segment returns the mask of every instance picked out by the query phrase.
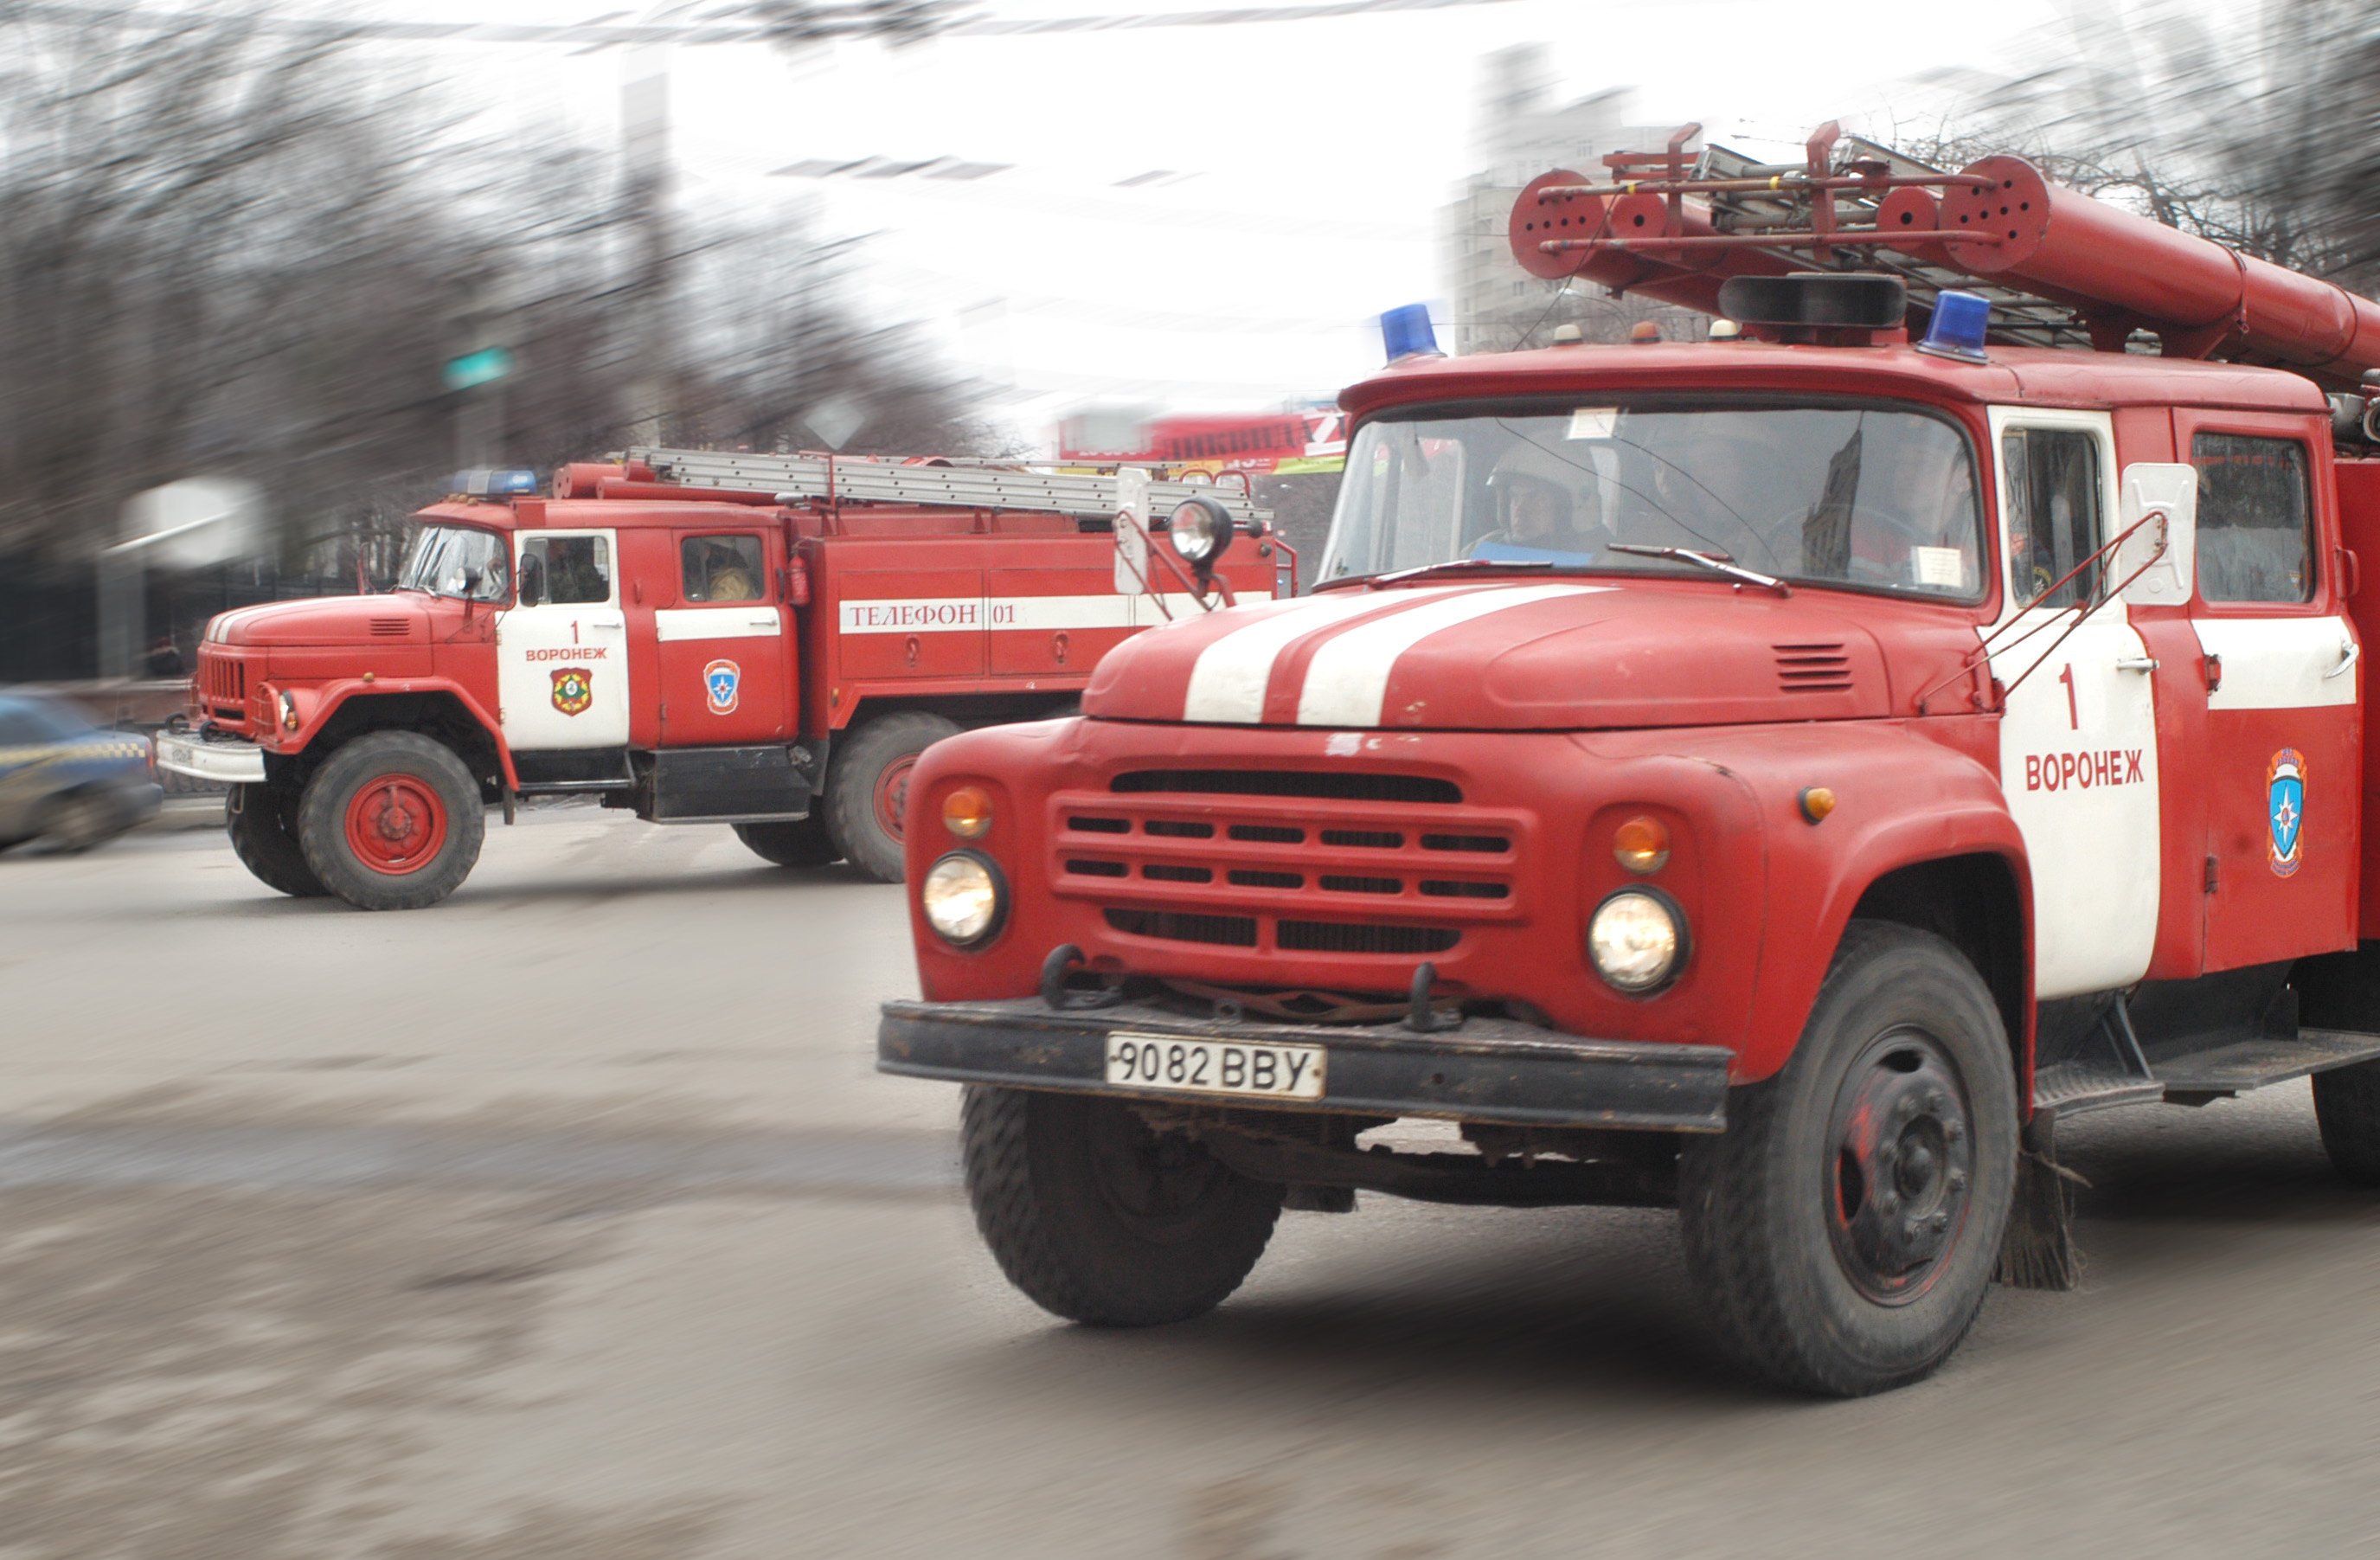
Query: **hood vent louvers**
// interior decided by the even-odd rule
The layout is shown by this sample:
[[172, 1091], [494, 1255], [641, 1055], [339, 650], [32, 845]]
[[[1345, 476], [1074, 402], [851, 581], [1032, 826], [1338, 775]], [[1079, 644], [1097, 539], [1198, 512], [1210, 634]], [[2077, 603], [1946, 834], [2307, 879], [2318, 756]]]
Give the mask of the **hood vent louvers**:
[[1774, 644], [1781, 691], [1788, 692], [1848, 692], [1853, 685], [1846, 644], [1840, 641]]
[[376, 617], [370, 620], [369, 628], [371, 637], [406, 637], [409, 631], [411, 620], [404, 617]]

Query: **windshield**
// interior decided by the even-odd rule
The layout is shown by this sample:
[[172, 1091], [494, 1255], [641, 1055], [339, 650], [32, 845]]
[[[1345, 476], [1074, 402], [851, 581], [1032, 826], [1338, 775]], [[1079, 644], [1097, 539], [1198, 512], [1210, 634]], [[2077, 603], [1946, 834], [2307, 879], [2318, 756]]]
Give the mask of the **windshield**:
[[1695, 568], [1682, 560], [1616, 550], [1619, 546], [1687, 549], [1728, 557], [1746, 568], [1788, 579], [1972, 601], [1982, 596], [1980, 511], [1968, 441], [1947, 418], [1891, 406], [1681, 406], [1611, 401], [1503, 412], [1383, 418], [1366, 424], [1352, 446], [1319, 581], [1470, 560], [1617, 571]]
[[443, 596], [483, 602], [504, 602], [510, 594], [508, 551], [504, 539], [496, 533], [466, 527], [432, 526], [422, 529], [395, 587], [400, 590], [419, 590]]

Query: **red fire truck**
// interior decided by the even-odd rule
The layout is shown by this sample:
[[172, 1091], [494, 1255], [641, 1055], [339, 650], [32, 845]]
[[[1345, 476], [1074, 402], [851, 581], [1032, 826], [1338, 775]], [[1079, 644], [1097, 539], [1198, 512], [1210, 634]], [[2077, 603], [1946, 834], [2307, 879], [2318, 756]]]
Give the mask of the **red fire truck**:
[[[188, 727], [160, 737], [162, 767], [232, 784], [228, 831], [238, 856], [263, 883], [288, 895], [334, 894], [362, 908], [420, 908], [452, 893], [479, 858], [487, 804], [579, 792], [657, 823], [729, 822], [752, 850], [781, 866], [820, 866], [840, 858], [883, 882], [901, 877], [903, 798], [911, 766], [927, 745], [966, 726], [1069, 712], [1100, 656], [1140, 629], [1216, 604], [1169, 547], [1141, 548], [1142, 574], [1123, 574], [1112, 530], [1146, 540], [1148, 506], [1185, 511], [1208, 539], [1266, 525], [1243, 489], [953, 465], [652, 449], [562, 469], [544, 496], [528, 472], [478, 473], [477, 489], [419, 512], [419, 534], [395, 593], [272, 604], [218, 615], [200, 643]], [[1221, 595], [1271, 596], [1287, 548], [1262, 533], [1216, 581]]]
[[[1536, 179], [1512, 213], [1521, 263], [1700, 307], [1742, 325], [1709, 342], [1560, 347], [1452, 360], [1418, 348], [1342, 396], [1354, 428], [1332, 535], [1311, 595], [1186, 620], [1123, 645], [1099, 667], [1075, 721], [955, 737], [927, 753], [912, 780], [908, 877], [923, 1001], [887, 1004], [878, 1046], [883, 1071], [962, 1082], [965, 1174], [981, 1233], [1016, 1286], [1058, 1315], [1097, 1324], [1163, 1323], [1212, 1308], [1250, 1271], [1283, 1207], [1347, 1211], [1358, 1188], [1455, 1203], [1673, 1205], [1716, 1337], [1752, 1371], [1795, 1390], [1859, 1395], [1922, 1378], [1959, 1345], [1992, 1281], [2061, 1287], [2073, 1262], [2054, 1126], [2077, 1112], [2155, 1101], [2193, 1106], [2311, 1073], [2322, 1139], [2346, 1177], [2380, 1184], [2380, 831], [2366, 820], [2362, 641], [2379, 624], [2358, 560], [2380, 555], [2380, 433], [2358, 392], [2380, 361], [2380, 306], [2082, 197], [2008, 156], [1947, 174], [1820, 133], [1803, 166], [1670, 150]], [[1448, 1152], [1357, 1140], [1405, 1116], [1459, 1124]]]

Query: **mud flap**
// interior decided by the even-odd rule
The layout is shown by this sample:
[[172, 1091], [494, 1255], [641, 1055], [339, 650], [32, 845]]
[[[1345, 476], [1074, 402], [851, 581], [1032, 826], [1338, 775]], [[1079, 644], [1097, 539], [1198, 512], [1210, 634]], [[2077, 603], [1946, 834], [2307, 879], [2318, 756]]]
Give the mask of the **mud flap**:
[[2056, 1111], [2036, 1108], [2024, 1126], [2008, 1222], [1993, 1280], [2012, 1287], [2048, 1290], [2071, 1290], [2079, 1283], [2080, 1257], [2072, 1238], [2072, 1187], [2089, 1185], [2080, 1175], [2058, 1164], [2055, 1152]]

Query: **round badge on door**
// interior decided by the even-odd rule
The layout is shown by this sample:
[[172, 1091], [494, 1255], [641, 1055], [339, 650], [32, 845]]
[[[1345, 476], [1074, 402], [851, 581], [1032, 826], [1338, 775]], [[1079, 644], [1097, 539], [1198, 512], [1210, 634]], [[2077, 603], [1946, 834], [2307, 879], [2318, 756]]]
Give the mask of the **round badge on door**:
[[738, 664], [722, 659], [711, 662], [704, 669], [703, 677], [708, 707], [711, 713], [722, 715], [733, 713], [737, 707], [741, 675]]

